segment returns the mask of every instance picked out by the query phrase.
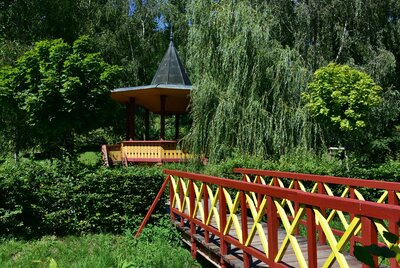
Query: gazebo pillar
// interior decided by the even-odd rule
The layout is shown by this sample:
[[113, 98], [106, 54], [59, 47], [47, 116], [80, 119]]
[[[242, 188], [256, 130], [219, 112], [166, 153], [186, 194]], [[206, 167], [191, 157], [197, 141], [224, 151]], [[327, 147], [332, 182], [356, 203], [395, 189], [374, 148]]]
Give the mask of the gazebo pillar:
[[133, 97], [129, 98], [129, 102], [127, 105], [127, 113], [126, 120], [127, 132], [126, 139], [129, 140], [134, 140], [135, 136], [135, 98], [131, 98]]
[[163, 140], [165, 139], [165, 108], [166, 96], [164, 95], [160, 95], [160, 103], [161, 107], [160, 116], [160, 139]]
[[175, 140], [178, 140], [179, 138], [179, 116], [177, 113], [175, 116]]
[[147, 109], [145, 109], [145, 140], [149, 140], [149, 135], [150, 123], [150, 119], [149, 110]]

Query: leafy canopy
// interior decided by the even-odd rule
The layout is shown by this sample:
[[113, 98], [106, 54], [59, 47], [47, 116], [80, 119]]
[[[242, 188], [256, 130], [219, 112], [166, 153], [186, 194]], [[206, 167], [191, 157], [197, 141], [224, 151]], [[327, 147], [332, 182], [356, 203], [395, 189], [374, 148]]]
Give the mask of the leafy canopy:
[[363, 128], [366, 126], [365, 119], [370, 110], [381, 103], [380, 91], [383, 89], [375, 83], [371, 77], [367, 74], [352, 68], [347, 65], [339, 65], [331, 62], [330, 64], [317, 70], [314, 75], [314, 80], [308, 85], [309, 93], [302, 93], [307, 102], [306, 106], [314, 117], [323, 124], [331, 125], [337, 128], [341, 131], [347, 132]]
[[[103, 125], [109, 113], [107, 107], [111, 107], [108, 94], [110, 89], [114, 87], [117, 80], [120, 68], [116, 66], [112, 66], [103, 61], [99, 53], [93, 53], [91, 41], [87, 36], [82, 36], [71, 46], [60, 39], [48, 41], [38, 41], [32, 49], [19, 58], [15, 66], [2, 69], [0, 80], [0, 103], [12, 103], [10, 114], [18, 115], [18, 121], [13, 124], [20, 129], [27, 131], [32, 139], [46, 144], [50, 142], [58, 143], [60, 137], [73, 133], [81, 133]], [[7, 116], [3, 114], [3, 118]]]

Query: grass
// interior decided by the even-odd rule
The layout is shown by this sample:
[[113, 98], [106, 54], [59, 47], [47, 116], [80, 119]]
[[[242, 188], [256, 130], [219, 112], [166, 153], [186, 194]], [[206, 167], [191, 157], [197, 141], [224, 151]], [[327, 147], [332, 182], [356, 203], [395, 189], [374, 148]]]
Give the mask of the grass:
[[151, 240], [145, 239], [137, 239], [133, 238], [132, 234], [128, 233], [122, 236], [106, 234], [86, 235], [78, 237], [74, 236], [59, 238], [52, 236], [43, 237], [42, 239], [34, 241], [3, 240], [0, 246], [0, 267], [55, 267], [50, 265], [52, 258], [57, 263], [57, 267], [119, 267], [123, 268], [136, 267], [201, 267], [198, 263], [191, 258], [190, 252], [176, 244], [167, 242], [161, 238]]
[[90, 166], [94, 166], [100, 163], [101, 159], [100, 151], [98, 152], [97, 152], [88, 151], [83, 153], [78, 156], [78, 161], [82, 163]]

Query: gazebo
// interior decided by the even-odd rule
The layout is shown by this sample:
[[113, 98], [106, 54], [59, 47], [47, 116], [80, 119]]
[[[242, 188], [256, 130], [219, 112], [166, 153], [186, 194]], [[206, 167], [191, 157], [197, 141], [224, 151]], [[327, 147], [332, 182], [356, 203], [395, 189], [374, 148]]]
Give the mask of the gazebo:
[[[104, 161], [106, 165], [111, 165], [116, 162], [121, 162], [126, 165], [131, 162], [141, 163], [154, 163], [186, 161], [191, 156], [181, 150], [177, 149], [177, 144], [179, 137], [179, 115], [187, 113], [190, 99], [190, 94], [192, 87], [191, 82], [179, 58], [171, 37], [169, 46], [150, 85], [142, 86], [119, 88], [111, 91], [111, 98], [120, 103], [126, 105], [126, 140], [116, 145], [103, 145], [102, 148]], [[137, 106], [141, 106], [145, 111], [145, 140], [135, 140], [135, 111]], [[160, 115], [160, 140], [149, 140], [150, 116], [150, 112]], [[169, 140], [165, 139], [165, 115], [175, 115], [175, 140]]]

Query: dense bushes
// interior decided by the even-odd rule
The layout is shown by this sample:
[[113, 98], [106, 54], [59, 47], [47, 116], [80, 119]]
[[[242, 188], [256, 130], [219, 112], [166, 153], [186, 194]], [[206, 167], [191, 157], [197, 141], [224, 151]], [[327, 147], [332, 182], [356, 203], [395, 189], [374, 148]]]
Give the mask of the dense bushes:
[[[349, 160], [348, 163], [328, 154], [319, 155], [313, 152], [303, 151], [295, 151], [276, 159], [264, 160], [260, 158], [237, 154], [218, 164], [200, 165], [192, 164], [171, 164], [161, 167], [145, 167], [137, 166], [108, 169], [94, 165], [83, 165], [76, 161], [22, 161], [18, 166], [7, 162], [0, 165], [0, 236], [35, 237], [51, 234], [61, 235], [94, 232], [107, 232], [120, 233], [127, 228], [131, 228], [137, 225], [146, 212], [161, 186], [165, 177], [161, 168], [177, 169], [235, 179], [240, 179], [241, 175], [232, 173], [233, 168], [240, 167], [287, 171], [305, 173], [374, 179], [400, 182], [400, 162], [391, 161], [379, 166], [360, 166]], [[156, 213], [164, 213], [163, 204], [166, 202], [160, 201]]]
[[[134, 226], [147, 211], [162, 184], [164, 177], [160, 168], [136, 167], [110, 169], [84, 166], [77, 162], [63, 161], [30, 161], [26, 160], [19, 165], [5, 163], [0, 168], [0, 235], [11, 235], [21, 237], [30, 237], [51, 234], [63, 235], [87, 232], [120, 232], [125, 228]], [[159, 202], [157, 213], [166, 211], [162, 207], [163, 202]]]

